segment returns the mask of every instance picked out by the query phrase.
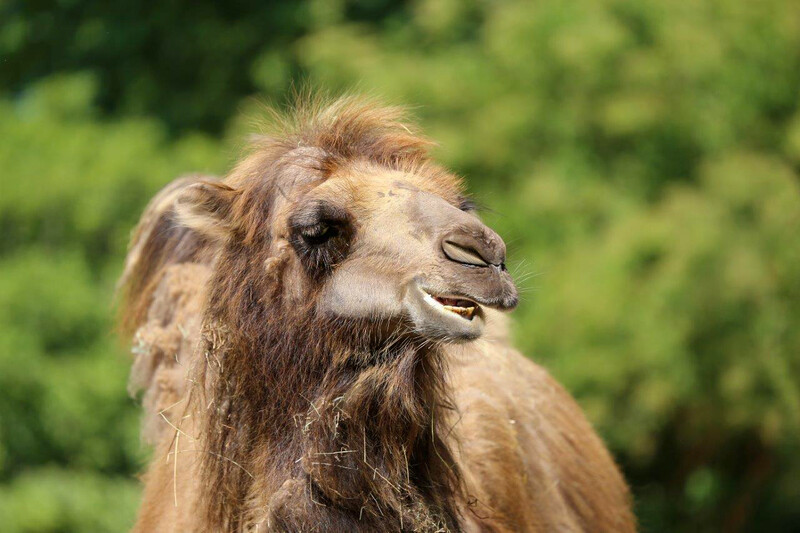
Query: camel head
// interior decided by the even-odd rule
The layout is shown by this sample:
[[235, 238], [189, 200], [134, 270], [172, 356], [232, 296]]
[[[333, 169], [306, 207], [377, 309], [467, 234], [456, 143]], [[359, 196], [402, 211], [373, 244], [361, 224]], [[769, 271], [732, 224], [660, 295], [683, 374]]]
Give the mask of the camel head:
[[300, 113], [282, 133], [257, 140], [251, 153], [224, 181], [196, 183], [181, 197], [178, 212], [184, 223], [220, 244], [217, 283], [230, 283], [232, 294], [246, 286], [251, 303], [240, 302], [242, 308], [255, 307], [264, 298], [278, 299], [289, 317], [298, 309], [335, 322], [369, 324], [373, 335], [409, 335], [426, 340], [456, 342], [477, 339], [484, 330], [487, 309], [510, 310], [517, 304], [517, 290], [505, 266], [506, 250], [503, 240], [479, 219], [458, 178], [431, 162], [426, 152], [431, 143], [410, 131], [398, 109], [377, 107], [352, 98]]

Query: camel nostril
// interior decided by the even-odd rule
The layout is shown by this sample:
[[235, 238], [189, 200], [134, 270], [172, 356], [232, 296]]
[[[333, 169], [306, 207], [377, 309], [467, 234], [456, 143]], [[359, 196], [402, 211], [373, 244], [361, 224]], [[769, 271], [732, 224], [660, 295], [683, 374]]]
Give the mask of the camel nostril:
[[442, 250], [447, 258], [455, 262], [468, 265], [483, 267], [487, 267], [490, 265], [476, 249], [468, 244], [455, 242], [451, 239], [447, 239], [442, 242]]

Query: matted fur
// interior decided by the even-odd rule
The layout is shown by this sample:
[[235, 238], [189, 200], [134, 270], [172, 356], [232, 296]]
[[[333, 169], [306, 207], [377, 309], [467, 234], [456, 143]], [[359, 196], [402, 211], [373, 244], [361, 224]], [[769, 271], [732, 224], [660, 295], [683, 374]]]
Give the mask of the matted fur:
[[[465, 531], [634, 530], [626, 488], [612, 461], [572, 400], [549, 377], [508, 348], [499, 315], [490, 311], [491, 328], [483, 340], [452, 348], [409, 335], [400, 322], [380, 325], [366, 319], [331, 318], [316, 311], [320, 280], [311, 275], [299, 281], [284, 274], [295, 256], [276, 226], [274, 207], [300, 179], [324, 180], [337, 170], [357, 162], [422, 176], [439, 196], [454, 202], [462, 193], [460, 180], [428, 160], [429, 141], [412, 132], [400, 110], [350, 98], [327, 104], [303, 104], [292, 115], [279, 119], [276, 133], [256, 139], [249, 155], [221, 182], [197, 177], [174, 181], [150, 203], [134, 236], [121, 283], [125, 301], [122, 324], [129, 332], [137, 331], [138, 350], [131, 386], [145, 389], [146, 435], [157, 444], [157, 455], [150, 470], [138, 530], [274, 531]], [[484, 389], [493, 379], [477, 377], [486, 371], [516, 384], [516, 392]], [[290, 297], [296, 283], [306, 295], [302, 306]], [[373, 335], [378, 326], [392, 329], [391, 335]]]

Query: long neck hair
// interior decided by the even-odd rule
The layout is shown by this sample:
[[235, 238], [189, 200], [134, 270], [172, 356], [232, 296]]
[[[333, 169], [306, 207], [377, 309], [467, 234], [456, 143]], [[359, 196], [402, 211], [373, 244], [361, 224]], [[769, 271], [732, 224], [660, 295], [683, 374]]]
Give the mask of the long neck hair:
[[[268, 528], [291, 531], [359, 530], [457, 531], [460, 478], [452, 453], [446, 444], [448, 411], [452, 409], [444, 382], [447, 369], [442, 350], [401, 331], [387, 337], [375, 334], [377, 324], [318, 316], [313, 295], [302, 305], [284, 300], [282, 286], [283, 272], [291, 254], [284, 248], [266, 258], [267, 246], [253, 247], [230, 243], [220, 256], [210, 286], [197, 379], [200, 385], [194, 404], [200, 415], [204, 441], [201, 466], [204, 505], [211, 530], [240, 530], [265, 515]], [[259, 509], [256, 503], [259, 486], [274, 490], [272, 499]]]

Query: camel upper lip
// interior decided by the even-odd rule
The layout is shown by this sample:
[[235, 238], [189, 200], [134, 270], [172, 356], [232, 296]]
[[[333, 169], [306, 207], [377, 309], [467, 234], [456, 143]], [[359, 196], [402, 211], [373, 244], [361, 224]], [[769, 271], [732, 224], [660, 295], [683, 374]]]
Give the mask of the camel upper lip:
[[461, 301], [478, 308], [486, 308], [504, 311], [512, 310], [517, 304], [517, 298], [515, 294], [510, 297], [504, 295], [500, 295], [496, 297], [485, 297], [474, 295], [466, 295], [462, 293], [450, 292], [439, 292], [424, 285], [420, 284], [419, 288], [423, 293], [435, 298], [456, 300]]

